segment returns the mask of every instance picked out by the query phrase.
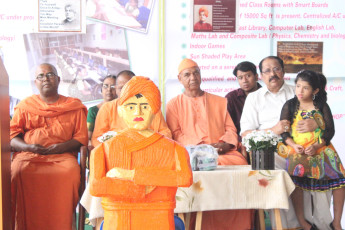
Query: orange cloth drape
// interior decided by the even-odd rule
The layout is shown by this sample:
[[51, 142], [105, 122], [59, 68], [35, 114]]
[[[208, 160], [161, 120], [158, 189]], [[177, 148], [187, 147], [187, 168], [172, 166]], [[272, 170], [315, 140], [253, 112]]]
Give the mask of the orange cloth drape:
[[[192, 174], [189, 162], [189, 157], [187, 152], [182, 146], [158, 133], [146, 138], [133, 130], [128, 130], [107, 141], [96, 147], [91, 154], [90, 190], [91, 195], [102, 197], [102, 205], [105, 212], [104, 221], [104, 230], [109, 230], [150, 229], [154, 230], [165, 229], [174, 229], [174, 224], [173, 211], [175, 207], [175, 198], [177, 187], [184, 187], [192, 185]], [[135, 169], [135, 175], [133, 181], [124, 180], [106, 177], [106, 172], [115, 167], [126, 169]], [[156, 186], [154, 190], [150, 193], [145, 195], [145, 186]]]
[[[103, 104], [98, 113], [96, 119], [95, 124], [95, 128], [92, 137], [92, 145], [95, 146], [99, 145], [101, 143], [96, 139], [101, 136], [105, 133], [109, 131], [113, 131], [118, 132], [123, 130], [127, 128], [127, 126], [119, 115], [118, 116], [117, 107], [119, 106], [118, 99]], [[151, 125], [151, 129], [162, 134], [167, 137], [171, 138], [171, 133], [167, 126], [167, 125], [161, 111], [158, 111], [153, 120]]]
[[[238, 143], [238, 138], [235, 126], [227, 110], [227, 99], [205, 92], [203, 96], [195, 98], [189, 97], [183, 94], [179, 95], [168, 102], [166, 115], [167, 119], [167, 123], [173, 135], [173, 139], [184, 145], [192, 145], [218, 143], [222, 141], [236, 146], [232, 150], [223, 155], [219, 155], [218, 164], [223, 165], [244, 165], [248, 164], [244, 157], [237, 151]], [[252, 210], [220, 210], [218, 211], [209, 211], [203, 212], [202, 225], [202, 230], [243, 229], [251, 229], [253, 212]], [[193, 226], [195, 219], [195, 213], [193, 213], [191, 220], [191, 226]]]
[[[12, 198], [11, 196], [12, 207], [13, 229], [20, 230], [28, 230], [47, 229], [51, 230], [72, 229], [73, 213], [78, 202], [78, 192], [80, 181], [80, 169], [76, 157], [76, 153], [67, 153], [52, 155], [41, 155], [29, 152], [16, 152], [13, 156], [11, 167], [11, 176]], [[28, 144], [39, 144], [46, 147], [54, 144], [63, 143], [72, 139], [76, 140], [85, 146], [88, 140], [87, 135], [86, 116], [87, 110], [78, 99], [64, 97], [60, 95], [58, 101], [53, 104], [47, 104], [41, 100], [39, 95], [33, 95], [19, 103], [16, 108], [10, 127], [10, 139], [22, 134], [24, 141]]]

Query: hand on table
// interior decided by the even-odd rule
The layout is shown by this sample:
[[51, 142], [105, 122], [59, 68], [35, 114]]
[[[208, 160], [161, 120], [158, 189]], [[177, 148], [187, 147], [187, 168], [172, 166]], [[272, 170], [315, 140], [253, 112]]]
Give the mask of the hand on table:
[[218, 142], [220, 143], [214, 143], [210, 145], [217, 149], [219, 155], [220, 153], [220, 155], [224, 154], [232, 149], [234, 146], [228, 143], [222, 142]]

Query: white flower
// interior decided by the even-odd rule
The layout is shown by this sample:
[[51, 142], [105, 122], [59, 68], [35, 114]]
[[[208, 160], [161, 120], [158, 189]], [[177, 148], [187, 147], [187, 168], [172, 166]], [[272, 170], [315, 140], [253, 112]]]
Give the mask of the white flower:
[[[271, 131], [267, 131], [267, 132], [262, 130], [256, 131], [256, 130], [252, 132], [243, 137], [242, 142], [248, 151], [253, 150], [255, 150], [265, 148], [276, 148], [277, 145], [279, 140], [279, 137]], [[252, 142], [253, 146], [250, 146]]]

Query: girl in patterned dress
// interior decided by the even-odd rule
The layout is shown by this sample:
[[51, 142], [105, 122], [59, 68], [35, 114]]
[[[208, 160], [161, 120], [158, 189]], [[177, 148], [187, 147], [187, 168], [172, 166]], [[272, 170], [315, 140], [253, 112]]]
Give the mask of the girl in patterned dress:
[[[345, 171], [339, 156], [330, 141], [334, 135], [334, 123], [331, 111], [327, 103], [327, 95], [325, 88], [327, 80], [323, 75], [312, 71], [304, 70], [299, 73], [295, 79], [296, 89], [296, 96], [285, 103], [282, 110], [281, 116], [280, 120], [289, 120], [291, 123], [291, 133], [285, 131], [282, 135], [283, 141], [285, 145], [278, 146], [278, 151], [282, 151], [288, 154], [287, 169], [296, 186], [295, 190], [291, 196], [298, 221], [304, 229], [317, 229], [315, 225], [310, 224], [304, 217], [303, 190], [322, 192], [332, 190], [334, 205], [334, 217], [332, 223], [327, 223], [331, 229], [341, 229], [341, 218], [343, 209], [345, 194]], [[314, 119], [319, 127], [312, 132], [300, 133], [296, 130], [297, 122], [304, 119]]]

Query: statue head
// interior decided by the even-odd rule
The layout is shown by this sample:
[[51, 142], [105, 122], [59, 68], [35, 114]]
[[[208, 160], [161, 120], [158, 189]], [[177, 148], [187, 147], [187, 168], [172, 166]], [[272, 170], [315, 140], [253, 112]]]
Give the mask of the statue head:
[[120, 97], [119, 102], [118, 114], [124, 121], [128, 127], [128, 128], [135, 129], [140, 131], [149, 129], [150, 126], [155, 114], [160, 110], [161, 104], [160, 96], [160, 92], [156, 85], [149, 78], [138, 76], [136, 76], [126, 83], [124, 87], [122, 88]]

